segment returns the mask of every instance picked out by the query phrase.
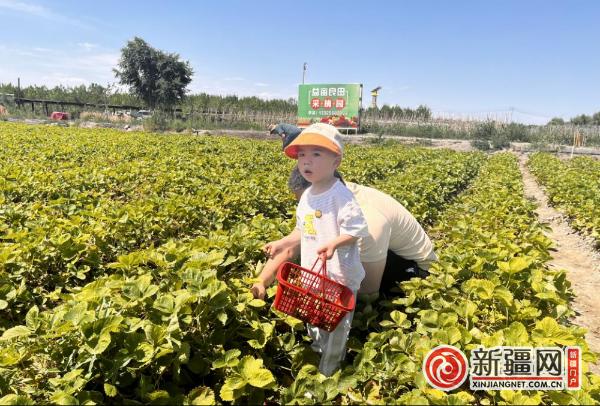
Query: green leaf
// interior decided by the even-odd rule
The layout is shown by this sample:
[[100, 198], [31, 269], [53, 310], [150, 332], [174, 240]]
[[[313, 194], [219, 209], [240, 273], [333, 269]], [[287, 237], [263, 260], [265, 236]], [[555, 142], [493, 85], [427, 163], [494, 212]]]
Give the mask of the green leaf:
[[452, 394], [448, 395], [448, 400], [447, 398], [448, 405], [462, 405], [469, 404], [475, 402], [476, 398], [469, 393], [465, 391], [462, 391], [455, 394]]
[[267, 303], [263, 300], [259, 299], [253, 299], [247, 304], [250, 306], [256, 308], [261, 308], [265, 306], [266, 304]]
[[463, 289], [465, 292], [470, 294], [475, 293], [480, 299], [485, 300], [490, 300], [493, 296], [494, 289], [496, 285], [492, 282], [488, 280], [480, 279], [471, 279], [463, 283]]
[[122, 327], [121, 323], [125, 319], [121, 316], [109, 316], [104, 318], [98, 319], [92, 322], [87, 323], [82, 326], [82, 331], [86, 339], [85, 345], [90, 353], [95, 354], [100, 354], [107, 349], [111, 342], [111, 337], [110, 333], [119, 331]]
[[481, 344], [485, 347], [489, 348], [492, 347], [501, 346], [503, 343], [504, 339], [502, 331], [499, 331], [493, 334], [494, 335], [488, 336], [486, 335], [481, 338]]
[[175, 309], [175, 303], [173, 297], [169, 294], [164, 294], [157, 296], [153, 303], [153, 307], [161, 312], [166, 314], [170, 314], [174, 313]]
[[104, 390], [105, 394], [109, 397], [113, 397], [117, 396], [118, 392], [116, 387], [113, 385], [108, 383], [104, 383]]
[[37, 306], [34, 306], [27, 312], [26, 317], [26, 323], [27, 327], [33, 331], [37, 330], [40, 324], [40, 320], [38, 319], [39, 315], [39, 310]]
[[0, 367], [8, 367], [17, 364], [21, 359], [21, 357], [16, 349], [9, 347], [7, 348], [3, 348], [0, 352]]
[[512, 346], [523, 346], [529, 343], [529, 337], [527, 331], [525, 327], [522, 323], [518, 322], [513, 322], [510, 326], [504, 329], [503, 332], [505, 340], [505, 345]]
[[7, 308], [8, 306], [8, 302], [4, 300], [1, 300], [0, 298], [0, 310], [3, 310]]
[[232, 368], [238, 365], [240, 361], [238, 357], [241, 355], [241, 351], [238, 349], [227, 350], [224, 355], [213, 361], [212, 366], [213, 369], [218, 369], [228, 367]]
[[506, 307], [511, 307], [513, 303], [513, 296], [512, 294], [506, 287], [502, 286], [497, 286], [494, 290], [493, 297], [498, 300]]
[[511, 274], [515, 274], [520, 272], [524, 270], [530, 266], [533, 262], [535, 258], [527, 257], [513, 257], [509, 262], [510, 270]]
[[555, 320], [549, 317], [546, 317], [542, 320], [537, 322], [532, 333], [532, 340], [539, 346], [543, 346], [547, 345], [550, 346], [555, 344], [566, 345], [575, 345], [577, 342], [576, 338], [572, 335], [568, 328], [560, 326]]
[[238, 369], [242, 377], [251, 385], [259, 388], [263, 388], [275, 382], [275, 380], [271, 372], [267, 369], [263, 367], [263, 359], [255, 359], [250, 356], [246, 356], [239, 362]]
[[217, 315], [217, 319], [223, 324], [221, 325], [226, 325], [228, 318], [228, 316], [226, 312], [221, 312]]
[[146, 395], [148, 400], [151, 404], [158, 404], [160, 405], [169, 404], [173, 403], [168, 392], [165, 390], [156, 390]]
[[34, 401], [29, 398], [25, 396], [12, 394], [10, 394], [0, 398], [0, 404], [3, 405], [34, 405], [35, 403]]
[[560, 392], [556, 391], [548, 391], [547, 396], [554, 402], [560, 405], [564, 405], [573, 404], [572, 402], [573, 398], [569, 393]]
[[9, 340], [16, 338], [26, 337], [30, 335], [32, 332], [30, 329], [25, 326], [19, 325], [21, 326], [16, 326], [5, 331], [0, 339], [4, 341]]
[[439, 314], [438, 322], [440, 327], [447, 327], [454, 326], [456, 325], [458, 321], [458, 317], [456, 313], [450, 312], [452, 313], [443, 313]]
[[424, 310], [419, 312], [419, 315], [423, 324], [428, 327], [438, 327], [438, 312], [433, 310]]
[[71, 395], [65, 392], [62, 391], [55, 394], [50, 398], [53, 403], [61, 405], [78, 405], [79, 403], [77, 399]]
[[453, 327], [450, 327], [445, 330], [448, 336], [448, 343], [446, 344], [452, 344], [456, 343], [460, 341], [462, 337], [461, 331], [456, 327], [452, 326]]
[[459, 305], [456, 310], [460, 316], [464, 317], [465, 319], [469, 319], [474, 315], [478, 308], [476, 304], [473, 302], [469, 300], [463, 300]]
[[381, 397], [380, 391], [380, 387], [378, 384], [374, 383], [375, 384], [370, 385], [367, 390], [367, 404], [371, 405], [380, 404], [384, 404], [384, 403]]
[[234, 401], [239, 395], [240, 390], [246, 386], [246, 380], [242, 377], [236, 374], [231, 376], [227, 377], [220, 391], [220, 396], [222, 400], [227, 401]]
[[216, 404], [215, 397], [213, 390], [207, 387], [198, 387], [189, 392], [187, 396], [188, 403], [191, 405], [212, 405]]
[[395, 310], [390, 313], [390, 317], [394, 322], [397, 326], [401, 327], [404, 321], [407, 319], [407, 315], [405, 313]]
[[503, 399], [511, 404], [518, 405], [538, 405], [542, 403], [542, 397], [538, 394], [532, 396], [528, 396], [521, 393], [521, 391], [501, 390], [500, 395]]
[[423, 396], [423, 392], [419, 389], [415, 389], [410, 392], [403, 394], [400, 398], [396, 399], [398, 404], [421, 405], [429, 405], [429, 402], [425, 396]]
[[94, 391], [80, 391], [77, 397], [80, 405], [90, 405], [90, 406], [103, 404], [106, 403], [103, 396], [100, 392]]
[[75, 326], [79, 326], [79, 324], [83, 321], [85, 317], [85, 313], [87, 309], [87, 302], [82, 301], [71, 307], [68, 311], [64, 316], [64, 320], [69, 321]]
[[305, 326], [304, 322], [294, 317], [285, 315], [282, 312], [283, 318], [284, 316], [283, 321], [294, 330], [301, 329]]

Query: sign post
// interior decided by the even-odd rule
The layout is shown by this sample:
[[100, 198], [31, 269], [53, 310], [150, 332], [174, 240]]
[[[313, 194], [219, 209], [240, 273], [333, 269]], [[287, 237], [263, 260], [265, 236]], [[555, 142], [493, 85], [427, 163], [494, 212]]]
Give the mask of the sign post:
[[339, 129], [358, 132], [360, 125], [360, 114], [362, 102], [362, 84], [303, 84], [299, 86], [298, 109], [297, 126], [303, 128], [317, 122], [327, 123], [333, 125]]

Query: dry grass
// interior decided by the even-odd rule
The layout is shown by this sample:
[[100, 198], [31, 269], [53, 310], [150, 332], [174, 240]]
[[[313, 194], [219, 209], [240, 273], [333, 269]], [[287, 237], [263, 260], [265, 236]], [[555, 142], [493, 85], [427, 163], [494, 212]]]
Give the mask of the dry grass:
[[80, 120], [93, 121], [105, 121], [117, 123], [131, 123], [136, 120], [129, 115], [119, 114], [109, 114], [98, 112], [93, 112], [85, 111], [80, 114]]

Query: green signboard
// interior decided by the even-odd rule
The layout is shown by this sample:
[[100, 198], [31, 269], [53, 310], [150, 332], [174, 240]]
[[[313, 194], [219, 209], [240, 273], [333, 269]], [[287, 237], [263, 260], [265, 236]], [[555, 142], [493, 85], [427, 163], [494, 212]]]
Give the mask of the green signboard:
[[348, 129], [352, 128], [359, 129], [360, 112], [362, 97], [362, 84], [304, 84], [299, 86], [298, 109], [298, 114], [297, 125], [300, 127], [306, 127], [311, 124], [317, 122], [323, 122], [334, 125], [339, 128], [344, 128]]

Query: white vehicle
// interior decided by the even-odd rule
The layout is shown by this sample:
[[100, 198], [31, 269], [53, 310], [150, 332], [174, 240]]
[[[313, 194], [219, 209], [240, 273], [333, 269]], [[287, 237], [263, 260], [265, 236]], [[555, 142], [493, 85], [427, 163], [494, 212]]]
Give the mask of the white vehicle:
[[148, 110], [140, 110], [136, 112], [132, 112], [131, 114], [133, 117], [143, 119], [152, 116], [152, 111]]

